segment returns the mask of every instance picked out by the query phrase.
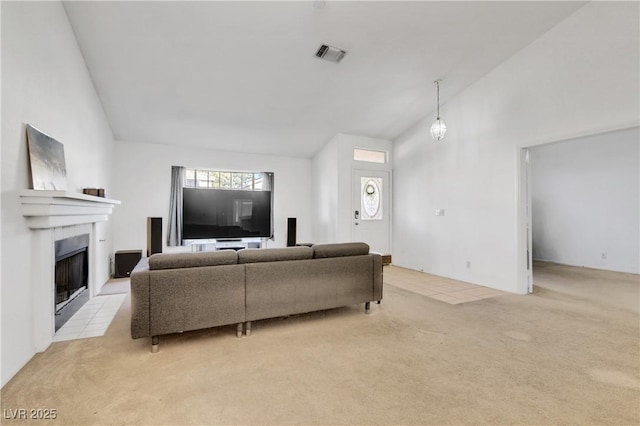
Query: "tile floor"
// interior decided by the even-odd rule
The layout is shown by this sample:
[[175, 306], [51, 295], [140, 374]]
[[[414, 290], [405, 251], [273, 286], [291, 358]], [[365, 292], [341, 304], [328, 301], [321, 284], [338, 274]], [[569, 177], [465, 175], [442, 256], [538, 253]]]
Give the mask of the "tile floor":
[[444, 302], [451, 304], [458, 304], [475, 301], [507, 294], [508, 293], [490, 288], [416, 271], [395, 266], [384, 266], [384, 283], [392, 285], [410, 291]]
[[56, 332], [53, 341], [58, 342], [86, 338], [95, 337], [104, 335], [109, 326], [127, 295], [125, 294], [97, 296], [90, 300], [77, 312]]

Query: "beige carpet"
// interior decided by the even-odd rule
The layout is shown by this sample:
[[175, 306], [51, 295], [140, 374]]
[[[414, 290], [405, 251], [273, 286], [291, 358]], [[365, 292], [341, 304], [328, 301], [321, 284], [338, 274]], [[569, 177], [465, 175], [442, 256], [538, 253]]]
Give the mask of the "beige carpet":
[[[420, 424], [640, 424], [638, 276], [542, 265], [540, 283], [533, 296], [508, 295], [454, 305], [386, 284], [383, 304], [372, 306], [372, 314], [365, 317], [362, 306], [254, 323], [252, 337], [236, 339], [234, 326], [161, 338], [159, 354], [151, 354], [149, 339], [131, 340], [129, 336], [129, 296], [104, 337], [53, 344], [46, 352], [35, 356], [2, 390], [2, 410], [22, 408], [56, 408], [57, 421], [31, 421], [40, 424]], [[617, 292], [635, 298], [633, 303], [623, 302]]]

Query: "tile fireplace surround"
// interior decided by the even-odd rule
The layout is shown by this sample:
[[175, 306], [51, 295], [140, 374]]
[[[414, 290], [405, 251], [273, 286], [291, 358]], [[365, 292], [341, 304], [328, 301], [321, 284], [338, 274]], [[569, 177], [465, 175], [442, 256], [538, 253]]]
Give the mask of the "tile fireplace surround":
[[96, 256], [98, 245], [96, 234], [96, 223], [107, 221], [115, 205], [119, 205], [120, 201], [64, 191], [26, 190], [20, 193], [22, 212], [28, 226], [32, 232], [34, 269], [32, 275], [34, 318], [34, 339], [37, 351], [42, 352], [52, 343], [55, 332], [54, 310], [55, 300], [54, 276], [55, 260], [55, 241], [84, 234], [89, 234], [89, 272], [88, 287], [90, 298], [96, 297], [99, 287], [95, 274]]

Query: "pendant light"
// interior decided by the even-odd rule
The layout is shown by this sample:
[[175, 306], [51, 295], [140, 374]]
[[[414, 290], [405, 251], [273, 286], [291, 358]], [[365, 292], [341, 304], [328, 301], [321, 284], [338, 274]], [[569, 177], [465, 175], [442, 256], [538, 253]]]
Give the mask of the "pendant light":
[[431, 127], [430, 131], [432, 136], [434, 140], [439, 141], [443, 139], [447, 129], [446, 125], [443, 120], [442, 121], [440, 117], [439, 106], [439, 99], [440, 101], [439, 92], [439, 84], [441, 80], [437, 80], [433, 82], [437, 88], [437, 113], [436, 118]]

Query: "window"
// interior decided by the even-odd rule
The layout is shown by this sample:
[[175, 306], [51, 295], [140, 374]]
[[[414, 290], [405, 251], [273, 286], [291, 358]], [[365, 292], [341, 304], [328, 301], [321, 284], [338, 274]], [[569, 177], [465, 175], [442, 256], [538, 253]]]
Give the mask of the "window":
[[274, 175], [270, 172], [257, 172], [223, 171], [195, 169], [184, 169], [184, 180], [181, 197], [182, 211], [182, 240], [213, 239], [273, 238], [273, 189]]
[[361, 220], [382, 220], [382, 200], [381, 196], [382, 180], [381, 178], [369, 177], [361, 177]]
[[265, 185], [265, 173], [230, 172], [194, 169], [186, 169], [184, 187], [189, 188], [208, 188], [217, 189], [255, 191], [269, 191], [268, 185]]
[[383, 151], [372, 150], [359, 148], [354, 148], [353, 153], [353, 160], [358, 161], [377, 163], [383, 164], [387, 162], [387, 152]]

